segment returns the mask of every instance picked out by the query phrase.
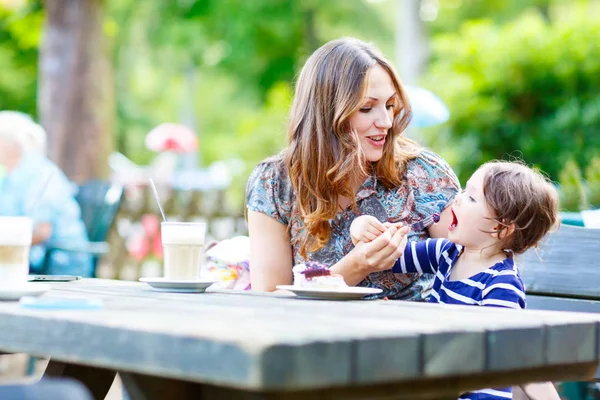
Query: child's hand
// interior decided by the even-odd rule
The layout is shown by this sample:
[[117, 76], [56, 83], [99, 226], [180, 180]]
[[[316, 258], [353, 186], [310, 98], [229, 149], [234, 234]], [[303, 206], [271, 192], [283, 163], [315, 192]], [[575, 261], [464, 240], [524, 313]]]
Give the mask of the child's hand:
[[408, 234], [410, 230], [410, 227], [405, 225], [404, 227], [401, 223], [397, 223], [395, 224], [391, 224], [391, 226], [393, 226], [397, 227], [399, 232], [402, 236], [401, 242], [398, 246], [398, 248], [402, 250], [402, 251], [401, 255], [407, 244], [408, 240]]
[[361, 241], [364, 242], [370, 242], [386, 231], [386, 226], [373, 216], [367, 215], [363, 215], [356, 218], [352, 223], [350, 228], [350, 232], [353, 244]]

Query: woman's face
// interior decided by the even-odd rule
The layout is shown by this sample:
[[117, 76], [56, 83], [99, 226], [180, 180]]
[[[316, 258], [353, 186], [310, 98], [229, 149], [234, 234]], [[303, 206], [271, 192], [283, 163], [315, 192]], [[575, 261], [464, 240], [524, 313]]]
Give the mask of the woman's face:
[[14, 142], [0, 136], [0, 164], [5, 170], [9, 172], [17, 166], [21, 159], [21, 154], [20, 147]]
[[389, 74], [378, 63], [371, 68], [368, 80], [367, 94], [363, 101], [360, 109], [352, 114], [349, 119], [350, 124], [358, 133], [360, 145], [366, 157], [369, 162], [375, 162], [381, 159], [384, 147], [387, 137], [388, 132], [392, 125], [395, 109], [398, 105], [397, 94]]

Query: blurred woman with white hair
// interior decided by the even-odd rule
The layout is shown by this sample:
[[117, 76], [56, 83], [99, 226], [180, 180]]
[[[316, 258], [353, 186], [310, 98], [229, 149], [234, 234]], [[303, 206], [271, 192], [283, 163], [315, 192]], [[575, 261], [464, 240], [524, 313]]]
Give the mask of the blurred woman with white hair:
[[29, 216], [33, 219], [34, 229], [30, 259], [31, 273], [46, 273], [58, 275], [73, 275], [90, 276], [92, 272], [92, 263], [89, 255], [82, 253], [70, 253], [59, 251], [53, 251], [48, 261], [47, 270], [43, 271], [47, 246], [60, 243], [76, 244], [88, 241], [85, 227], [81, 218], [81, 211], [74, 197], [74, 186], [59, 168], [45, 156], [46, 136], [44, 129], [25, 114], [12, 111], [0, 111], [0, 215], [11, 216]]
[[47, 135], [45, 131], [39, 124], [35, 123], [29, 115], [20, 112], [4, 110], [0, 112], [0, 129], [16, 139], [22, 146], [26, 152], [31, 152], [46, 155]]

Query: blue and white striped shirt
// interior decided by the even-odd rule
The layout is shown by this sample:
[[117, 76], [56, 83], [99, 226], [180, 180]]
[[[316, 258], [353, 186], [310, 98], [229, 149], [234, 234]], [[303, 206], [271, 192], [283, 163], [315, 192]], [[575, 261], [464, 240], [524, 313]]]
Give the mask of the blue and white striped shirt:
[[[512, 257], [506, 259], [489, 267], [489, 268], [466, 279], [451, 281], [450, 276], [453, 265], [461, 254], [462, 246], [453, 243], [445, 239], [429, 239], [419, 242], [408, 242], [402, 257], [398, 259], [392, 269], [393, 273], [434, 273], [435, 277], [430, 302], [437, 303], [504, 307], [518, 309], [522, 309], [526, 307], [525, 293], [524, 286]], [[485, 389], [462, 394], [459, 399], [464, 400], [489, 400], [512, 399], [511, 387], [497, 389]]]

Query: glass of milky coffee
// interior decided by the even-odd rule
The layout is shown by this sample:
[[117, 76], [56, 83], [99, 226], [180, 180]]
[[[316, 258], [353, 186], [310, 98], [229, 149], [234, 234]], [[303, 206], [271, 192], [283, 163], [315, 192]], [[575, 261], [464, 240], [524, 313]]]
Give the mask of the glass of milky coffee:
[[0, 286], [5, 287], [11, 287], [23, 285], [28, 281], [29, 265], [29, 256], [32, 240], [32, 220], [28, 217], [12, 217], [0, 216]]
[[164, 278], [172, 280], [198, 280], [200, 277], [200, 266], [204, 248], [206, 224], [202, 222], [161, 222], [161, 235], [164, 257]]

